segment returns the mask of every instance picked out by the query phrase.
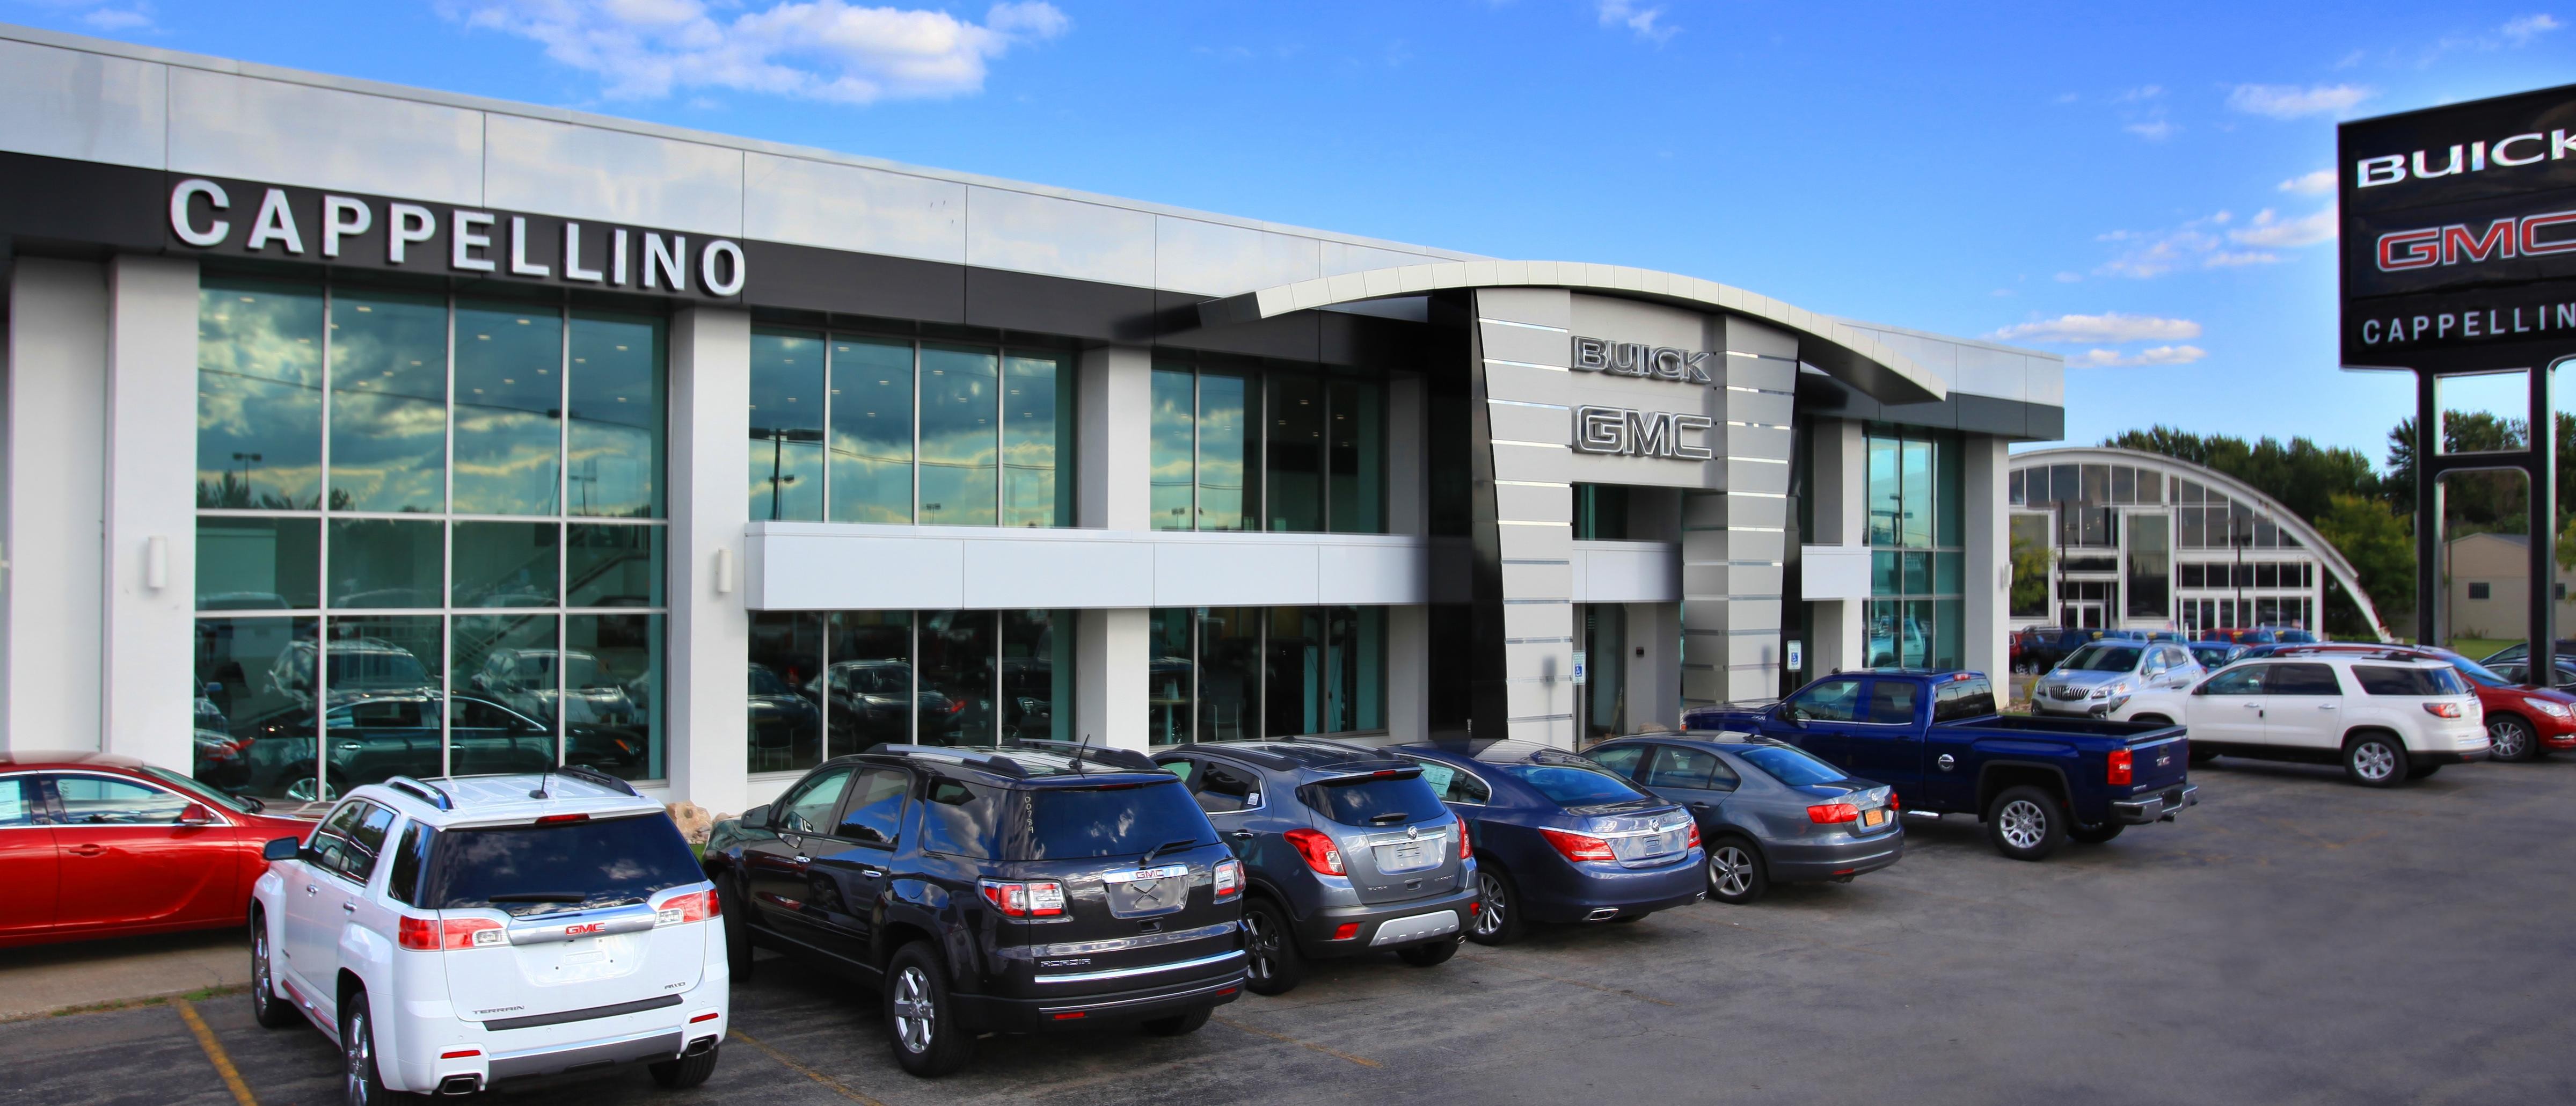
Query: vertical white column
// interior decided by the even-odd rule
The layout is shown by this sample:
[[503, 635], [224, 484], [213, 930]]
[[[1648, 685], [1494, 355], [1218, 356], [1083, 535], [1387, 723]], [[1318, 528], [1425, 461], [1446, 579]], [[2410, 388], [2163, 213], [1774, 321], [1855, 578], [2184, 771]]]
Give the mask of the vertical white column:
[[[1080, 527], [1141, 532], [1150, 527], [1151, 350], [1126, 346], [1108, 346], [1084, 350], [1078, 362], [1076, 522]], [[1149, 617], [1146, 609], [1092, 609], [1077, 612], [1075, 739], [1124, 748], [1148, 748]]]
[[1136, 608], [1094, 609], [1078, 611], [1076, 656], [1076, 739], [1087, 743], [1143, 750], [1150, 746], [1148, 698], [1150, 637], [1148, 611]]
[[2010, 571], [2008, 485], [2009, 460], [2007, 443], [1998, 437], [1968, 436], [1963, 439], [1965, 454], [1962, 468], [1964, 564], [1963, 632], [1966, 638], [1960, 660], [1965, 667], [1999, 676], [2009, 672], [2008, 640]]
[[744, 537], [750, 514], [743, 482], [750, 456], [745, 432], [749, 395], [749, 315], [741, 310], [701, 307], [683, 310], [673, 318], [670, 345], [670, 474], [668, 705], [665, 715], [671, 799], [692, 801], [716, 813], [739, 813], [748, 802], [746, 718], [749, 624], [743, 573]]
[[1567, 292], [1553, 289], [1485, 288], [1475, 294], [1479, 345], [1489, 360], [1477, 369], [1484, 375], [1495, 483], [1494, 494], [1502, 590], [1508, 737], [1573, 749], [1580, 732], [1572, 674], [1576, 627], [1572, 608], [1572, 500], [1568, 446], [1562, 443], [1572, 415], [1565, 401], [1571, 354], [1572, 299]]
[[[1811, 478], [1817, 545], [1860, 546], [1867, 542], [1866, 494], [1867, 474], [1866, 444], [1861, 423], [1853, 420], [1819, 420], [1816, 424], [1816, 471]], [[1865, 632], [1866, 600], [1852, 599], [1817, 605], [1809, 671], [1818, 675], [1868, 666]]]
[[0, 536], [0, 558], [5, 558], [5, 651], [0, 660], [0, 742], [11, 748], [101, 748], [105, 653], [102, 546], [106, 503], [105, 460], [109, 301], [106, 269], [99, 264], [19, 257], [11, 274], [8, 331], [5, 536]]
[[1674, 730], [1679, 730], [1682, 693], [1680, 659], [1681, 627], [1679, 603], [1626, 603], [1627, 633], [1627, 703], [1630, 731], [1642, 731], [1650, 722]]
[[105, 406], [105, 637], [101, 659], [103, 748], [184, 773], [192, 769], [194, 557], [194, 461], [198, 264], [188, 259], [120, 255], [108, 267], [109, 322]]
[[1388, 607], [1386, 627], [1387, 639], [1386, 677], [1387, 681], [1386, 723], [1390, 736], [1397, 741], [1427, 740], [1430, 736], [1428, 683], [1431, 644], [1428, 606], [1419, 604]]

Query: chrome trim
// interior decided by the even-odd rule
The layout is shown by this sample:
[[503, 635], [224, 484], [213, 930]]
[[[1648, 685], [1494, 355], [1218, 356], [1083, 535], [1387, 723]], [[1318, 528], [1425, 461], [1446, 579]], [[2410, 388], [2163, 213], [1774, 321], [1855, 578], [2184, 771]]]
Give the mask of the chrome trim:
[[1227, 922], [1186, 930], [1164, 933], [1142, 934], [1137, 937], [1080, 942], [1069, 942], [1004, 950], [1000, 954], [1007, 959], [1031, 959], [1089, 955], [1218, 937], [1237, 930], [1237, 923]]
[[1040, 984], [1076, 983], [1136, 976], [1214, 965], [1243, 958], [1246, 954], [1241, 950], [1233, 950], [1223, 953], [1182, 961], [1139, 967], [1054, 975], [1039, 974], [1034, 977], [1034, 982]]
[[1039, 1007], [1040, 1012], [1050, 1014], [1065, 1012], [1099, 1010], [1180, 999], [1241, 986], [1242, 978], [1239, 973], [1231, 978], [1187, 989], [1147, 996], [1098, 1002]]

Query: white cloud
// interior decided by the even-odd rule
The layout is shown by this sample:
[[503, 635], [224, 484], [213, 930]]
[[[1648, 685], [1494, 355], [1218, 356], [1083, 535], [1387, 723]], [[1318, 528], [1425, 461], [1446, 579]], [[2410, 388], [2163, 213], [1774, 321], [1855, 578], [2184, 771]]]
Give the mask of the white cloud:
[[2322, 195], [2332, 192], [2338, 183], [2336, 171], [2332, 169], [2319, 169], [2282, 182], [2277, 186], [2280, 191], [2300, 195]]
[[2141, 102], [2161, 96], [2164, 91], [2160, 86], [2151, 84], [2125, 91], [2114, 98], [2114, 102]]
[[2054, 280], [2060, 283], [2075, 283], [2080, 282], [2084, 279], [2081, 274], [2068, 271], [2062, 271], [2054, 274]]
[[137, 5], [131, 9], [123, 9], [104, 7], [86, 13], [83, 17], [83, 22], [94, 28], [110, 31], [127, 30], [151, 27], [154, 22], [147, 5]]
[[2108, 312], [2100, 315], [2067, 314], [2055, 318], [2006, 326], [1987, 335], [1990, 340], [2077, 344], [2122, 344], [2149, 340], [2172, 341], [2196, 338], [2202, 334], [2201, 325], [2193, 320]]
[[2514, 46], [2523, 46], [2542, 34], [2562, 28], [2563, 24], [2548, 14], [2543, 13], [2516, 17], [2506, 22], [2500, 29], [2500, 33]]
[[2373, 95], [2374, 91], [2365, 87], [2346, 84], [2313, 86], [2306, 88], [2282, 85], [2240, 84], [2229, 95], [2228, 104], [2236, 110], [2285, 120], [2320, 114], [2341, 114]]
[[472, 27], [501, 31], [538, 41], [552, 60], [603, 77], [605, 96], [624, 99], [660, 98], [678, 89], [717, 88], [861, 105], [886, 98], [940, 97], [980, 91], [990, 62], [1016, 45], [1059, 37], [1071, 28], [1067, 15], [1043, 0], [994, 4], [980, 24], [937, 10], [855, 6], [842, 0], [783, 0], [747, 10], [707, 0], [443, 0], [441, 13]]
[[1596, 0], [1596, 11], [1602, 27], [1624, 27], [1635, 33], [1639, 38], [1660, 44], [1667, 41], [1682, 29], [1662, 22], [1666, 9], [1661, 5], [1642, 7], [1630, 0]]
[[2152, 141], [2163, 141], [2181, 128], [2167, 120], [2158, 119], [2150, 122], [2128, 124], [2123, 129]]
[[2261, 210], [2244, 228], [2228, 230], [2227, 237], [2233, 242], [2243, 245], [2272, 248], [2292, 248], [2332, 241], [2337, 235], [2336, 209], [2330, 206], [2308, 216], [2285, 219], [2269, 208]]
[[2186, 345], [2163, 345], [2149, 348], [2128, 354], [2112, 350], [2096, 348], [2068, 356], [2065, 363], [2071, 367], [2099, 367], [2190, 364], [2205, 357], [2205, 351], [2196, 346]]
[[2205, 268], [2226, 268], [2275, 263], [2279, 261], [2278, 255], [2265, 251], [2221, 251], [2207, 255], [2202, 262]]

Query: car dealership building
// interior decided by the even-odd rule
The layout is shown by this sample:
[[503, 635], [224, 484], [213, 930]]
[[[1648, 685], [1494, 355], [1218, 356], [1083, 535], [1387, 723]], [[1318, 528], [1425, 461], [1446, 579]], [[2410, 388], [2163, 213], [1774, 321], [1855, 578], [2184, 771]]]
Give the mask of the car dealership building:
[[2062, 362], [2046, 354], [1847, 321], [1700, 278], [1594, 263], [1501, 260], [522, 104], [423, 91], [21, 29], [0, 28], [0, 232], [7, 234], [7, 378], [0, 447], [6, 569], [0, 744], [15, 749], [104, 747], [269, 796], [308, 797], [383, 776], [588, 762], [720, 811], [762, 801], [817, 760], [886, 740], [957, 743], [1037, 736], [1125, 745], [1300, 734], [1509, 736], [1558, 744], [1674, 723], [1687, 704], [1772, 698], [1809, 676], [1878, 660], [2002, 670], [2009, 615], [2007, 444], [2062, 435]]

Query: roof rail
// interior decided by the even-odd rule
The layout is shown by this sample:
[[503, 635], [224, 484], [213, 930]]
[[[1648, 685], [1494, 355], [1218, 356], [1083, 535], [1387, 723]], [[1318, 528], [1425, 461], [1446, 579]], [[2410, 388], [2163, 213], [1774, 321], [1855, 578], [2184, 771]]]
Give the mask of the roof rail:
[[454, 810], [452, 798], [440, 788], [407, 776], [396, 775], [384, 781], [386, 787], [408, 793], [443, 811]]
[[923, 756], [968, 764], [1007, 776], [1026, 778], [1029, 774], [1026, 767], [1006, 756], [995, 753], [913, 744], [881, 743], [864, 750], [864, 755]]
[[1158, 771], [1162, 769], [1147, 755], [1136, 750], [1074, 742], [1039, 739], [1018, 739], [1013, 747], [1063, 756], [1076, 761], [1087, 759], [1106, 765], [1146, 771]]
[[555, 774], [566, 775], [635, 797], [641, 796], [628, 781], [587, 765], [567, 765], [552, 770]]

